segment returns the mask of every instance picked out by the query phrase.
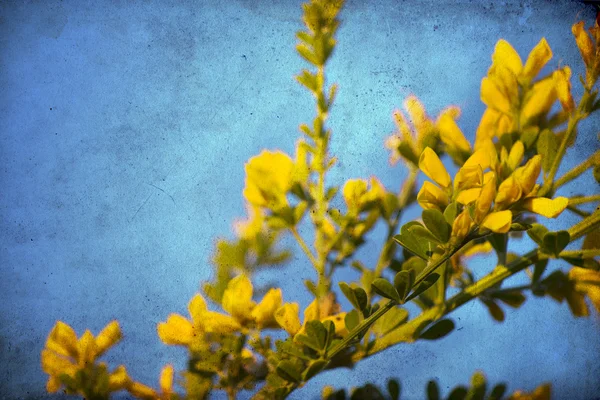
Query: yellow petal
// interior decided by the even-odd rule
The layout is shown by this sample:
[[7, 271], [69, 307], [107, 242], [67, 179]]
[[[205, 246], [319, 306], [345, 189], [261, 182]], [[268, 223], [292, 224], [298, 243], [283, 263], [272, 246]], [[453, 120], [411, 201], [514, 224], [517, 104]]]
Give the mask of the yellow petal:
[[493, 201], [496, 195], [496, 182], [495, 175], [492, 171], [490, 178], [486, 180], [484, 185], [479, 196], [476, 201], [475, 212], [475, 222], [480, 224], [483, 219], [488, 213], [491, 207]]
[[98, 357], [102, 354], [108, 349], [118, 342], [122, 337], [122, 336], [118, 321], [114, 320], [109, 323], [96, 337], [96, 342]]
[[517, 76], [506, 67], [502, 65], [496, 65], [489, 70], [488, 75], [498, 89], [511, 105], [511, 107], [518, 104], [519, 100], [518, 96], [519, 94], [519, 90]]
[[476, 201], [480, 196], [482, 188], [470, 188], [472, 189], [468, 189], [460, 191], [456, 199], [457, 202], [464, 205], [467, 205]]
[[159, 385], [161, 390], [163, 394], [171, 394], [173, 390], [173, 381], [174, 369], [171, 364], [167, 364], [162, 368], [159, 380]]
[[93, 334], [87, 329], [82, 336], [78, 341], [77, 345], [79, 356], [79, 362], [82, 367], [84, 364], [93, 362], [97, 356], [97, 348]]
[[541, 171], [541, 155], [535, 155], [523, 166], [516, 169], [513, 174], [516, 181], [521, 188], [523, 197], [527, 195], [532, 191], [535, 186], [536, 181]]
[[154, 391], [155, 390], [148, 386], [138, 382], [133, 382], [128, 386], [128, 391], [134, 396], [145, 400], [158, 399], [160, 398], [159, 394]]
[[46, 384], [46, 389], [48, 393], [54, 393], [58, 391], [62, 385], [61, 381], [60, 380], [57, 376], [50, 376]]
[[571, 92], [571, 82], [570, 84], [571, 71], [569, 67], [565, 67], [559, 70], [558, 70], [553, 73], [553, 78], [555, 86], [557, 96], [564, 110], [568, 112], [572, 111], [575, 107], [574, 101]]
[[366, 180], [360, 179], [350, 179], [344, 184], [342, 192], [344, 199], [349, 210], [357, 212], [361, 206], [361, 200], [363, 196], [367, 193], [367, 184]]
[[46, 348], [64, 356], [69, 356], [74, 358], [78, 358], [77, 343], [77, 335], [71, 326], [61, 321], [57, 321], [50, 333], [46, 342]]
[[286, 303], [275, 312], [275, 318], [278, 324], [292, 336], [293, 336], [299, 331], [301, 327], [301, 323], [299, 317], [299, 305], [296, 303]]
[[568, 274], [569, 280], [576, 281], [584, 281], [590, 283], [594, 283], [600, 285], [600, 271], [597, 271], [585, 268], [577, 267], [573, 266]]
[[418, 136], [422, 135], [426, 129], [428, 119], [423, 105], [416, 96], [412, 95], [405, 100], [404, 105], [417, 132]]
[[255, 304], [252, 300], [253, 288], [252, 284], [245, 274], [242, 274], [229, 281], [227, 288], [224, 292], [222, 300], [223, 309], [238, 320], [243, 321], [249, 318], [251, 311]]
[[417, 200], [423, 209], [435, 209], [444, 210], [449, 203], [449, 198], [447, 194], [441, 189], [439, 187], [428, 181], [425, 181], [422, 187], [417, 196]]
[[109, 391], [117, 391], [121, 390], [125, 388], [130, 384], [131, 380], [127, 373], [126, 369], [123, 365], [119, 365], [114, 371], [110, 373], [109, 378]]
[[506, 211], [493, 212], [487, 215], [483, 220], [481, 224], [482, 227], [490, 230], [496, 233], [507, 233], [510, 229], [512, 221], [512, 212], [509, 210], [504, 210]]
[[492, 151], [493, 145], [492, 143], [492, 148], [485, 146], [479, 149], [472, 154], [466, 161], [463, 166], [463, 168], [467, 168], [477, 166], [484, 170], [490, 167], [492, 159], [492, 156], [495, 156], [495, 147]]
[[470, 189], [476, 187], [480, 188], [483, 182], [483, 175], [482, 168], [478, 165], [474, 165], [460, 168], [454, 179], [454, 189], [455, 193], [462, 190], [466, 189]]
[[188, 305], [188, 311], [192, 319], [193, 324], [195, 328], [199, 328], [203, 326], [203, 322], [204, 314], [207, 310], [206, 302], [202, 295], [196, 294], [190, 301]]
[[419, 167], [423, 173], [439, 185], [445, 188], [449, 187], [452, 181], [450, 176], [441, 161], [437, 155], [431, 148], [427, 147], [422, 153], [419, 160]]
[[572, 32], [575, 37], [575, 39], [583, 60], [585, 64], [588, 69], [593, 67], [594, 61], [594, 44], [588, 34], [584, 28], [584, 22], [580, 21], [572, 26]]
[[510, 150], [508, 157], [507, 162], [511, 170], [515, 170], [519, 166], [523, 159], [524, 153], [524, 144], [520, 141], [516, 141], [513, 145]]
[[564, 197], [559, 197], [552, 199], [545, 198], [541, 197], [531, 198], [525, 199], [523, 204], [523, 208], [527, 210], [543, 216], [549, 218], [555, 218], [563, 212], [566, 208], [568, 204], [568, 199]]
[[74, 376], [77, 370], [77, 366], [67, 358], [56, 353], [50, 350], [44, 349], [41, 354], [41, 363], [43, 371], [49, 375], [58, 377], [62, 374], [66, 374], [70, 376]]
[[506, 96], [489, 77], [483, 77], [481, 84], [481, 99], [484, 104], [493, 109], [499, 112], [506, 114], [510, 114], [511, 110], [511, 106], [509, 100]]
[[282, 291], [278, 288], [276, 289], [272, 288], [267, 293], [262, 300], [252, 311], [252, 317], [260, 327], [272, 325], [275, 321], [274, 313], [281, 307], [282, 301]]
[[542, 38], [538, 44], [532, 49], [526, 62], [523, 71], [523, 75], [529, 79], [534, 79], [548, 61], [552, 58], [552, 52], [545, 38]]
[[507, 67], [514, 75], [518, 76], [521, 72], [523, 67], [521, 59], [519, 55], [513, 47], [504, 39], [500, 39], [496, 44], [494, 52], [492, 56], [492, 60], [494, 64], [503, 65]]
[[393, 114], [394, 120], [398, 129], [401, 135], [401, 141], [407, 141], [412, 147], [414, 144], [414, 139], [413, 135], [404, 115], [401, 110], [396, 110]]
[[316, 299], [308, 305], [304, 311], [304, 323], [305, 325], [308, 321], [317, 320], [319, 319], [319, 308], [317, 300]]
[[233, 333], [241, 330], [241, 326], [239, 322], [235, 318], [216, 312], [208, 311], [203, 314], [204, 318], [203, 323], [205, 331], [209, 333]]
[[234, 222], [234, 229], [238, 237], [248, 240], [253, 240], [263, 229], [265, 218], [263, 211], [260, 207], [251, 204], [247, 204], [248, 218], [245, 220], [238, 220]]
[[452, 232], [452, 236], [460, 240], [466, 237], [469, 233], [472, 225], [472, 221], [467, 209], [465, 209], [462, 213], [457, 216], [453, 223]]
[[476, 134], [474, 148], [476, 150], [482, 147], [484, 143], [493, 139], [496, 134], [497, 124], [501, 114], [495, 110], [491, 108], [486, 108], [477, 129]]
[[168, 345], [188, 345], [192, 341], [194, 334], [192, 323], [184, 317], [178, 314], [170, 314], [166, 322], [162, 322], [157, 325], [157, 332], [162, 342]]
[[486, 242], [478, 244], [476, 244], [464, 251], [462, 254], [465, 257], [469, 257], [473, 256], [477, 254], [490, 253], [493, 249], [493, 248], [490, 242], [486, 241]]
[[531, 94], [526, 101], [521, 113], [521, 118], [525, 125], [535, 120], [540, 116], [547, 114], [557, 98], [555, 87], [554, 80], [550, 78], [546, 78], [534, 84], [531, 90]]
[[508, 207], [520, 199], [522, 191], [521, 187], [517, 183], [515, 179], [514, 175], [511, 175], [500, 184], [495, 200], [495, 208], [500, 210]]
[[440, 139], [449, 147], [465, 152], [471, 152], [471, 146], [469, 142], [465, 137], [453, 118], [451, 117], [449, 113], [443, 113], [440, 117], [437, 123], [440, 134]]

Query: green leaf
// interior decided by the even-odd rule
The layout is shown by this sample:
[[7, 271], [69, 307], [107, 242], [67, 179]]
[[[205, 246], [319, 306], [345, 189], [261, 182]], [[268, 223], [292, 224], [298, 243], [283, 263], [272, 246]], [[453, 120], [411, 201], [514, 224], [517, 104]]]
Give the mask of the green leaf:
[[295, 340], [299, 342], [318, 353], [321, 352], [322, 348], [317, 338], [312, 336], [308, 336], [303, 334], [298, 334], [295, 336]]
[[307, 289], [315, 296], [317, 296], [317, 290], [316, 286], [314, 282], [308, 279], [304, 281], [304, 283]]
[[408, 271], [404, 270], [399, 272], [395, 275], [394, 282], [394, 286], [397, 292], [402, 300], [406, 298], [410, 291], [411, 290], [414, 277], [414, 274], [412, 274]]
[[559, 253], [569, 244], [570, 240], [570, 234], [566, 231], [560, 231], [556, 232], [550, 232], [545, 235], [543, 239], [543, 247], [545, 250], [558, 257]]
[[327, 364], [327, 361], [320, 359], [319, 360], [315, 360], [311, 361], [309, 365], [303, 374], [303, 381], [307, 381], [316, 375], [324, 369]]
[[432, 340], [436, 340], [441, 338], [449, 334], [456, 327], [452, 320], [448, 319], [444, 319], [439, 321], [432, 326], [424, 332], [419, 334], [419, 339]]
[[444, 214], [444, 218], [449, 225], [452, 226], [455, 219], [458, 214], [458, 203], [454, 202], [453, 202], [448, 205], [444, 211], [443, 216]]
[[350, 331], [354, 329], [358, 325], [360, 321], [358, 311], [355, 309], [346, 314], [344, 319], [347, 330]]
[[489, 397], [488, 396], [488, 400], [501, 400], [504, 395], [506, 391], [506, 384], [501, 383], [494, 386], [494, 387]]
[[510, 231], [513, 232], [520, 232], [529, 230], [532, 226], [533, 225], [521, 223], [512, 223], [510, 227]]
[[427, 385], [427, 399], [430, 400], [440, 400], [440, 395], [439, 388], [436, 382], [432, 380], [430, 380]]
[[540, 134], [537, 143], [537, 154], [543, 154], [542, 161], [542, 168], [545, 173], [549, 171], [556, 156], [558, 149], [558, 143], [554, 134], [551, 130], [545, 129]]
[[517, 291], [511, 292], [499, 292], [494, 294], [493, 297], [497, 299], [514, 308], [518, 308], [525, 302], [526, 298], [522, 293]]
[[435, 209], [427, 209], [423, 211], [422, 216], [423, 221], [427, 229], [442, 243], [448, 242], [450, 235], [451, 228], [447, 222], [443, 214], [439, 210]]
[[287, 360], [283, 360], [277, 365], [276, 370], [277, 374], [282, 378], [288, 381], [295, 383], [299, 383], [301, 380], [301, 376], [300, 372], [292, 362]]
[[425, 250], [422, 246], [422, 243], [418, 240], [416, 236], [412, 235], [408, 230], [408, 228], [405, 228], [407, 224], [401, 228], [401, 234], [394, 236], [394, 240], [406, 249], [415, 255], [425, 260], [429, 260]]
[[396, 291], [392, 284], [385, 279], [381, 278], [378, 278], [373, 281], [371, 285], [373, 291], [374, 291], [381, 296], [385, 298], [393, 300], [397, 302], [401, 301], [400, 297]]
[[323, 323], [318, 320], [313, 320], [306, 323], [306, 332], [308, 336], [316, 339], [320, 349], [324, 349], [326, 345], [328, 331], [324, 326]]
[[296, 49], [301, 56], [308, 62], [313, 65], [318, 66], [320, 62], [318, 58], [307, 46], [302, 44], [297, 44]]
[[341, 290], [345, 297], [349, 300], [353, 307], [360, 310], [361, 308], [359, 303], [353, 290], [349, 285], [344, 282], [339, 282], [339, 286]]
[[[413, 271], [410, 273], [414, 273], [416, 277], [417, 276], [424, 270], [426, 266], [426, 262], [422, 259], [418, 257], [414, 256], [412, 256], [402, 264], [402, 270]], [[414, 281], [414, 276], [413, 278], [413, 283]]]
[[368, 303], [368, 298], [366, 293], [364, 289], [358, 287], [352, 289], [357, 300], [359, 306], [359, 310], [364, 311]]
[[508, 236], [507, 234], [493, 233], [486, 237], [496, 252], [498, 257], [498, 263], [505, 266], [507, 259], [506, 261], [507, 252]]
[[441, 276], [437, 273], [432, 273], [422, 282], [419, 285], [414, 291], [407, 299], [406, 297], [405, 303], [409, 301], [418, 296], [426, 290], [428, 289], [435, 284], [440, 277]]
[[486, 381], [485, 376], [480, 372], [478, 371], [474, 373], [471, 379], [471, 387], [467, 394], [466, 399], [471, 400], [484, 400], [486, 391]]
[[492, 318], [498, 322], [503, 322], [505, 318], [504, 312], [503, 311], [497, 304], [497, 303], [491, 300], [481, 300], [488, 309]]
[[537, 261], [534, 265], [534, 269], [532, 277], [532, 283], [537, 283], [545, 271], [548, 264], [548, 259], [544, 259], [544, 260]]
[[387, 386], [390, 397], [391, 400], [399, 400], [401, 390], [399, 382], [395, 379], [390, 379], [387, 384]]
[[527, 231], [528, 236], [539, 245], [542, 246], [543, 244], [543, 240], [544, 236], [548, 233], [548, 229], [544, 226], [540, 224], [534, 223], [531, 228]]
[[303, 69], [301, 73], [295, 77], [298, 81], [300, 83], [312, 92], [314, 93], [315, 92], [319, 89], [318, 84], [317, 76], [309, 71], [305, 69]]
[[539, 128], [535, 126], [533, 127], [527, 128], [522, 131], [521, 136], [521, 142], [523, 143], [525, 148], [527, 149], [531, 148], [537, 139], [539, 132]]
[[447, 398], [447, 400], [464, 400], [466, 397], [468, 391], [466, 390], [468, 389], [463, 386], [459, 386], [455, 388], [454, 388]]

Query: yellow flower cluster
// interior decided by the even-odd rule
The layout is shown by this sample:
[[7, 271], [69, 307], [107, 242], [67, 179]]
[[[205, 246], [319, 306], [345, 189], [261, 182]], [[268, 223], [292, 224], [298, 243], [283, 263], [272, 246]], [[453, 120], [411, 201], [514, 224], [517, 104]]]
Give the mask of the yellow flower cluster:
[[512, 132], [521, 130], [536, 124], [540, 117], [545, 117], [558, 98], [565, 111], [572, 111], [574, 107], [570, 84], [571, 70], [566, 66], [556, 71], [531, 85], [532, 81], [552, 57], [552, 52], [546, 40], [542, 39], [530, 53], [524, 66], [519, 55], [509, 43], [504, 40], [499, 40], [496, 45], [488, 75], [481, 82], [481, 99], [488, 107], [484, 113], [476, 135], [475, 150], [486, 140]]
[[232, 333], [239, 331], [250, 324], [255, 324], [258, 328], [276, 327], [274, 316], [275, 311], [281, 306], [282, 300], [281, 289], [271, 289], [258, 305], [252, 301], [253, 287], [246, 275], [240, 275], [229, 282], [222, 299], [222, 307], [229, 315], [208, 310], [205, 299], [200, 294], [196, 294], [189, 303], [188, 308], [191, 319], [174, 313], [169, 316], [166, 322], [158, 323], [157, 330], [160, 339], [167, 345], [181, 345], [188, 346], [203, 343], [205, 333]]
[[[58, 320], [49, 335], [42, 353], [41, 362], [43, 371], [50, 376], [46, 386], [48, 392], [53, 393], [58, 391], [67, 379], [72, 382], [78, 383], [77, 374], [84, 371], [93, 371], [97, 359], [122, 338], [121, 330], [117, 321], [110, 322], [96, 337], [87, 329], [79, 339], [71, 326]], [[108, 393], [100, 393], [104, 395], [125, 389], [138, 398], [147, 399], [169, 399], [173, 391], [173, 367], [169, 365], [165, 366], [162, 371], [159, 384], [161, 390], [159, 394], [153, 389], [130, 378], [124, 366], [120, 365], [108, 374]], [[80, 388], [76, 388], [80, 394], [89, 395]], [[98, 365], [106, 370], [106, 364], [102, 362]], [[96, 378], [102, 380], [101, 375]], [[84, 383], [89, 386], [89, 382]]]
[[[471, 213], [468, 207], [455, 219], [452, 232], [454, 237], [463, 238], [470, 232], [473, 226], [478, 225], [482, 228], [499, 233], [506, 233], [510, 228], [513, 216], [510, 207], [517, 211], [524, 209], [551, 218], [558, 216], [568, 206], [568, 199], [562, 197], [551, 199], [536, 197], [535, 183], [541, 171], [541, 158], [538, 154], [529, 160], [522, 166], [518, 166], [522, 162], [524, 149], [522, 143], [517, 142], [508, 154], [503, 146], [500, 161], [494, 143], [489, 140], [470, 156], [457, 173], [453, 181], [437, 154], [430, 147], [424, 150], [419, 160], [419, 169], [436, 184], [426, 181], [417, 195], [417, 200], [424, 209], [436, 209], [443, 211], [453, 200], [464, 206], [472, 206]], [[499, 182], [499, 178], [509, 173], [509, 177]]]
[[[110, 348], [120, 340], [122, 335], [117, 321], [111, 321], [96, 337], [88, 330], [78, 339], [76, 334], [72, 327], [61, 321], [57, 321], [50, 333], [41, 356], [42, 369], [50, 376], [47, 385], [47, 390], [51, 393], [58, 391], [62, 384], [60, 377], [64, 374], [75, 380], [76, 373], [92, 364]], [[119, 366], [110, 376], [110, 385], [112, 390], [120, 390], [121, 377], [125, 367]]]

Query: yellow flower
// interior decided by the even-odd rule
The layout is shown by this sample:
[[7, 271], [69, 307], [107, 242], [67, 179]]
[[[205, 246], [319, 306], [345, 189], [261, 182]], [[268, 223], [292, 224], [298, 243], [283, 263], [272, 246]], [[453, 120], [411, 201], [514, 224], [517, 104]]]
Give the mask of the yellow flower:
[[280, 151], [273, 152], [267, 151], [263, 151], [257, 156], [251, 158], [245, 165], [246, 176], [244, 192], [244, 196], [249, 203], [261, 207], [267, 207], [276, 209], [287, 204], [286, 194], [290, 189], [293, 183], [294, 163], [288, 155]]
[[580, 21], [572, 26], [572, 32], [575, 37], [575, 40], [587, 69], [591, 69], [594, 67], [595, 53], [595, 46], [592, 40], [584, 28], [584, 22]]
[[526, 198], [522, 206], [525, 209], [548, 218], [555, 218], [559, 215], [565, 210], [568, 205], [568, 199], [564, 197], [559, 197], [552, 199], [545, 198], [541, 197], [536, 197], [532, 198]]
[[120, 364], [109, 376], [109, 392], [118, 391], [127, 388], [131, 384], [131, 380], [127, 373], [127, 372], [124, 366]]
[[271, 288], [267, 293], [259, 304], [255, 306], [252, 311], [251, 316], [260, 327], [270, 327], [274, 325], [276, 326], [275, 315], [276, 310], [281, 307], [282, 301], [282, 292], [280, 288], [275, 289]]
[[88, 365], [92, 363], [108, 349], [118, 342], [121, 338], [121, 332], [117, 321], [110, 322], [96, 337], [88, 330], [78, 339], [74, 330], [67, 324], [61, 321], [57, 321], [50, 333], [47, 339], [45, 347], [42, 351], [41, 356], [42, 369], [49, 375], [49, 379], [47, 383], [47, 390], [50, 392], [57, 392], [61, 386], [60, 375], [65, 374], [73, 378], [79, 369], [83, 369]]
[[485, 181], [475, 205], [475, 222], [479, 224], [488, 213], [491, 207], [493, 201], [496, 195], [496, 180], [495, 175], [493, 172], [486, 181]]
[[439, 187], [428, 181], [425, 181], [422, 187], [417, 196], [417, 200], [423, 209], [438, 209], [443, 211], [449, 203], [449, 198], [447, 194], [441, 189]]
[[166, 364], [163, 368], [160, 375], [159, 382], [159, 386], [162, 392], [163, 398], [170, 398], [170, 396], [173, 392], [173, 381], [174, 369], [171, 364]]
[[522, 75], [531, 80], [537, 76], [537, 75], [545, 65], [553, 56], [552, 52], [545, 38], [542, 38], [538, 44], [534, 47], [530, 53], [522, 72]]
[[349, 210], [354, 210], [356, 213], [360, 207], [361, 203], [361, 199], [367, 192], [367, 184], [366, 180], [360, 179], [351, 179], [346, 182], [343, 187], [342, 191], [343, 197]]
[[450, 110], [442, 113], [437, 121], [437, 127], [440, 133], [440, 139], [449, 147], [460, 151], [467, 152], [471, 152], [471, 145], [462, 132], [456, 123], [452, 115], [454, 112]]
[[575, 104], [571, 92], [571, 85], [570, 81], [571, 75], [571, 71], [569, 67], [565, 67], [562, 69], [558, 70], [553, 73], [553, 78], [557, 96], [562, 106], [565, 111], [570, 112], [574, 110]]
[[294, 336], [301, 328], [301, 323], [298, 315], [299, 311], [299, 305], [296, 303], [286, 303], [275, 312], [275, 318], [278, 324], [292, 336]]
[[507, 400], [550, 400], [551, 396], [551, 388], [550, 384], [545, 384], [536, 388], [533, 392], [529, 393], [521, 392], [523, 391], [518, 390], [511, 395]]
[[169, 400], [173, 398], [173, 381], [174, 369], [171, 364], [167, 364], [162, 368], [159, 380], [160, 393], [150, 387], [139, 382], [132, 381], [126, 389], [135, 397], [146, 400]]
[[452, 231], [452, 237], [460, 241], [466, 237], [469, 233], [473, 223], [467, 209], [464, 209], [457, 217], [453, 222]]
[[541, 116], [546, 114], [551, 108], [557, 98], [557, 95], [555, 87], [555, 83], [551, 76], [550, 76], [535, 83], [531, 89], [520, 114], [524, 125], [528, 125], [532, 121], [534, 121]]
[[192, 341], [195, 335], [194, 332], [194, 328], [191, 322], [184, 317], [178, 314], [170, 314], [166, 322], [162, 322], [157, 325], [157, 332], [161, 340], [168, 345], [189, 345]]
[[[521, 141], [517, 141], [511, 148], [508, 156], [507, 157], [507, 164], [510, 168], [511, 171], [514, 171], [521, 163], [523, 159], [524, 153], [524, 146]], [[502, 147], [503, 151], [506, 148]]]
[[507, 233], [510, 229], [512, 221], [512, 212], [509, 210], [504, 210], [506, 211], [493, 212], [487, 215], [483, 220], [481, 224], [482, 227], [490, 230], [496, 233]]
[[419, 160], [419, 167], [422, 172], [440, 186], [444, 188], [449, 188], [452, 181], [450, 176], [438, 156], [431, 148], [427, 147], [422, 153]]
[[521, 198], [522, 191], [521, 187], [517, 182], [513, 174], [503, 181], [498, 188], [497, 194], [495, 200], [495, 209], [500, 210], [508, 207], [517, 201]]
[[521, 195], [524, 197], [531, 193], [535, 185], [537, 179], [541, 171], [541, 155], [535, 155], [523, 166], [516, 169], [513, 174], [516, 182], [521, 189]]
[[222, 302], [223, 309], [239, 321], [243, 322], [250, 318], [250, 314], [256, 303], [252, 302], [253, 288], [252, 284], [246, 275], [242, 274], [230, 280], [223, 295]]

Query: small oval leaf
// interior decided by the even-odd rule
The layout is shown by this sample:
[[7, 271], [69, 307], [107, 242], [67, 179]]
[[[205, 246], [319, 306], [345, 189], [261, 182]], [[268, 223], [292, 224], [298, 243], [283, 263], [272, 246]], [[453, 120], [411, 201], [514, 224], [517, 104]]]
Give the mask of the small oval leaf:
[[381, 296], [385, 298], [393, 300], [397, 302], [401, 302], [399, 294], [396, 291], [393, 285], [385, 279], [381, 278], [376, 278], [372, 283], [372, 290]]
[[425, 331], [419, 335], [419, 339], [432, 340], [436, 340], [441, 338], [449, 334], [454, 329], [455, 325], [452, 320], [447, 319], [443, 319], [435, 324]]

